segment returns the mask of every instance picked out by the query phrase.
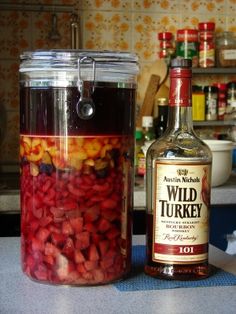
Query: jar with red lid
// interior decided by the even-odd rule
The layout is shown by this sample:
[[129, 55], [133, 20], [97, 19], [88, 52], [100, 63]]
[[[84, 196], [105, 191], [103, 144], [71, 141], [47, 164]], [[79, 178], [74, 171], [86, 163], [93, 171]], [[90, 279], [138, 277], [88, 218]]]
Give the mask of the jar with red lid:
[[215, 23], [213, 22], [202, 22], [201, 24], [200, 22], [198, 26], [199, 30], [199, 39], [200, 43], [199, 48], [199, 67], [206, 68], [215, 66], [215, 33], [214, 35], [215, 27]]
[[226, 112], [227, 102], [227, 84], [223, 83], [215, 83], [212, 85], [218, 88], [218, 120], [224, 120]]
[[158, 34], [158, 38], [160, 42], [160, 46], [159, 57], [160, 59], [164, 59], [168, 65], [170, 62], [170, 60], [174, 54], [175, 50], [173, 44], [173, 34], [170, 32], [161, 32], [159, 33]]
[[197, 67], [198, 65], [198, 31], [194, 29], [181, 29], [177, 31], [177, 32], [176, 54], [177, 58], [191, 59], [192, 61], [192, 67]]

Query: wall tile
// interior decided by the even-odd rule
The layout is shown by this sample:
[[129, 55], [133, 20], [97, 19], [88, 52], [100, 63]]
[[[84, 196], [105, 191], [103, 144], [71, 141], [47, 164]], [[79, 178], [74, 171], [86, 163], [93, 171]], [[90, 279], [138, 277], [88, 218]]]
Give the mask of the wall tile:
[[159, 49], [159, 42], [157, 36], [158, 33], [164, 31], [170, 31], [175, 34], [176, 30], [176, 25], [179, 25], [180, 21], [180, 16], [172, 14], [167, 16], [162, 14], [143, 14], [133, 13], [133, 50], [138, 53], [141, 62], [150, 62], [156, 60]]
[[17, 112], [11, 111], [7, 111], [7, 126], [6, 128], [3, 142], [1, 144], [1, 150], [0, 161], [3, 163], [9, 164], [10, 163], [14, 163], [18, 162], [19, 150], [19, 113]]
[[136, 0], [138, 1], [133, 0], [133, 8], [134, 10], [156, 13], [165, 13], [167, 14], [172, 13], [176, 13], [178, 12], [179, 4], [180, 2], [177, 0], [141, 0], [143, 1]]
[[85, 11], [83, 18], [83, 47], [86, 49], [95, 49], [122, 50], [130, 50], [131, 34], [131, 13], [121, 12], [105, 12], [99, 13], [95, 11]]
[[6, 108], [6, 110], [18, 110], [19, 106], [19, 99], [18, 101], [19, 89], [18, 87], [19, 83], [19, 77], [18, 73], [19, 65], [17, 61], [18, 60], [4, 60], [6, 61], [0, 63], [0, 96], [1, 102], [3, 102]]
[[52, 30], [52, 12], [46, 12], [40, 13], [36, 13], [32, 13], [32, 49], [40, 49], [67, 48], [71, 48], [71, 41], [70, 36], [71, 32], [70, 29], [70, 25], [71, 13], [56, 13], [57, 21], [57, 29], [61, 39], [56, 40], [50, 39], [50, 34]]
[[196, 14], [200, 14], [204, 13], [211, 14], [225, 14], [227, 9], [227, 5], [226, 4], [227, 0], [204, 0], [200, 1], [198, 0], [194, 0], [190, 1], [182, 0], [181, 4], [179, 7], [180, 12], [190, 12]]
[[28, 12], [23, 13], [18, 11], [15, 12], [11, 11], [0, 11], [0, 26], [1, 30], [0, 37], [0, 58], [17, 58], [22, 51], [30, 48], [30, 41], [31, 19], [30, 20], [31, 14]]
[[106, 11], [125, 10], [130, 10], [131, 8], [132, 0], [82, 0], [81, 3], [81, 8], [84, 10], [97, 10], [101, 11], [102, 10]]
[[230, 14], [228, 15], [235, 14], [236, 12], [236, 0], [228, 0], [226, 5], [227, 7], [226, 14]]

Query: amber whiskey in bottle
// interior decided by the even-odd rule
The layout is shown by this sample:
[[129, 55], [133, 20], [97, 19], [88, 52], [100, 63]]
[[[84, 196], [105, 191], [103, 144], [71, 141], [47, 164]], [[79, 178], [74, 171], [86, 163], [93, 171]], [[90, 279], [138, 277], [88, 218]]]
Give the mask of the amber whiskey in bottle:
[[191, 59], [173, 59], [171, 62], [168, 125], [164, 135], [150, 146], [147, 153], [147, 177], [146, 181], [147, 213], [147, 245], [145, 273], [151, 276], [164, 279], [187, 280], [201, 279], [208, 276], [210, 272], [208, 260], [209, 226], [209, 217], [211, 182], [211, 172], [212, 156], [209, 148], [195, 133], [193, 129], [191, 103], [192, 99], [191, 90]]

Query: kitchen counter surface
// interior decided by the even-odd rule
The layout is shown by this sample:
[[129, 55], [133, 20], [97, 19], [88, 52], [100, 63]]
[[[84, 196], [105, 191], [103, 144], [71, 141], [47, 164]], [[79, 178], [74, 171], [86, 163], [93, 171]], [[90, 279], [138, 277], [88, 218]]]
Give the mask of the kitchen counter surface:
[[[0, 306], [0, 313], [5, 314], [35, 314], [39, 313], [52, 314], [103, 313], [101, 314], [124, 313], [146, 314], [157, 313], [182, 313], [189, 313], [220, 314], [224, 313], [231, 314], [235, 313], [236, 303], [236, 286], [224, 286], [154, 290], [131, 291], [127, 292], [118, 290], [114, 285], [109, 285], [93, 287], [79, 287], [57, 286], [36, 283], [32, 281], [21, 272], [19, 247], [20, 239], [15, 238], [0, 238]], [[236, 274], [236, 257], [229, 255], [210, 245], [210, 260], [214, 265], [232, 273]], [[134, 236], [133, 244], [144, 244], [144, 236]]]

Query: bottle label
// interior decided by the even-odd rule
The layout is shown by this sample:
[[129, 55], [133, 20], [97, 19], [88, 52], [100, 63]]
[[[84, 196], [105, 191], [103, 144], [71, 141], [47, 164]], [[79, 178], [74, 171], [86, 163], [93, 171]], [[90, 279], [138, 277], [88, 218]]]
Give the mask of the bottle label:
[[156, 161], [154, 169], [154, 205], [153, 246], [152, 257], [153, 261], [161, 263], [192, 264], [208, 260], [209, 218], [210, 194], [210, 164], [196, 164], [192, 165], [180, 164], [172, 164], [172, 163]]

